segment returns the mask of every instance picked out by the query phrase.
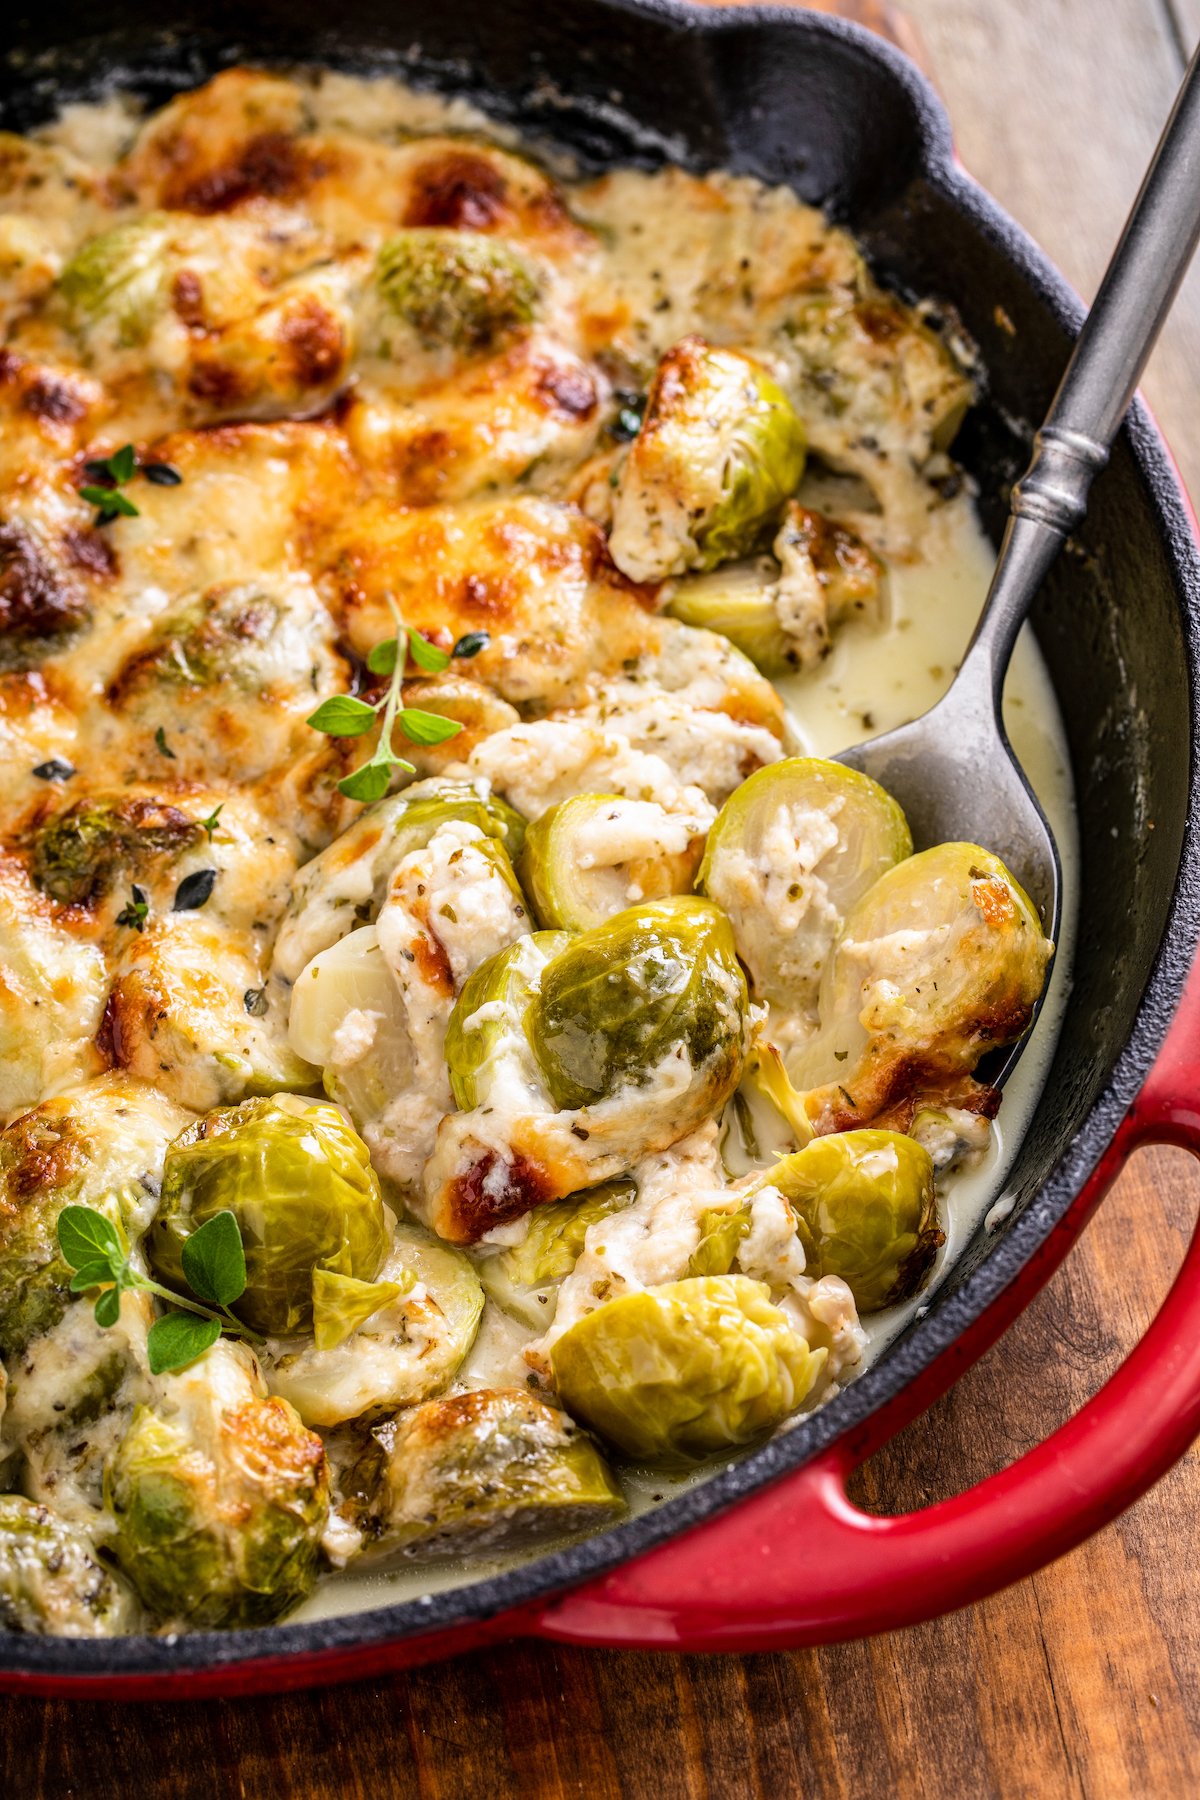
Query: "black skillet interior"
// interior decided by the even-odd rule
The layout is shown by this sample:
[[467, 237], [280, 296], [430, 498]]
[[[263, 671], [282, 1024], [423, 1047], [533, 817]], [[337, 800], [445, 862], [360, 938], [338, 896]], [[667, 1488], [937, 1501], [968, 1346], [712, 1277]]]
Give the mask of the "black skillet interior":
[[[979, 483], [988, 527], [998, 536], [1010, 482], [1028, 453], [1025, 422], [1042, 416], [1066, 357], [1078, 307], [1027, 239], [953, 167], [945, 118], [926, 84], [896, 52], [835, 20], [776, 9], [710, 14], [653, 0], [465, 0], [440, 9], [418, 0], [340, 0], [335, 28], [317, 0], [261, 0], [251, 15], [242, 4], [179, 0], [169, 33], [143, 0], [65, 0], [15, 21], [15, 50], [0, 68], [0, 124], [20, 131], [47, 119], [65, 97], [91, 97], [118, 83], [157, 103], [233, 61], [332, 63], [461, 90], [596, 166], [631, 160], [729, 167], [791, 186], [855, 229], [883, 280], [953, 306], [983, 354], [989, 391], [966, 425], [957, 451]], [[1034, 623], [1063, 707], [1078, 791], [1083, 862], [1080, 932], [1069, 1011], [1045, 1096], [1009, 1180], [1017, 1204], [1005, 1230], [970, 1247], [921, 1320], [876, 1367], [811, 1421], [653, 1515], [469, 1590], [342, 1621], [178, 1642], [89, 1646], [18, 1640], [0, 1664], [51, 1671], [160, 1670], [391, 1637], [493, 1613], [616, 1562], [802, 1461], [892, 1394], [982, 1310], [1046, 1236], [1102, 1150], [1155, 1054], [1197, 940], [1198, 894], [1179, 869], [1195, 863], [1189, 796], [1200, 641], [1200, 575], [1185, 509], [1153, 429], [1137, 414], [1098, 484], [1086, 525], [1047, 583]]]

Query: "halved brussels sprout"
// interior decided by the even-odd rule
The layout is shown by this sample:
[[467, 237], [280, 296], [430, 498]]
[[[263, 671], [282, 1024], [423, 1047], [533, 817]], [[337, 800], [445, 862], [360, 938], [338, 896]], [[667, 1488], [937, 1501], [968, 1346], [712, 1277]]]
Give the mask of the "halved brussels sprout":
[[976, 845], [951, 842], [909, 857], [880, 877], [849, 913], [820, 985], [818, 1034], [790, 1058], [789, 1071], [796, 1085], [807, 1090], [805, 1108], [821, 1130], [864, 1124], [912, 1095], [939, 1091], [970, 1073], [988, 1050], [1015, 1040], [1029, 1027], [1052, 952], [1032, 903], [996, 856]]
[[666, 1058], [677, 1058], [702, 1078], [713, 1108], [722, 1104], [737, 1083], [742, 1063], [745, 986], [728, 921], [717, 907], [695, 897], [678, 897], [628, 909], [607, 922], [573, 939], [549, 964], [527, 1012], [527, 1032], [547, 1087], [559, 1108], [580, 1108], [595, 1104], [625, 1085], [644, 1085]]
[[557, 1339], [550, 1350], [554, 1377], [562, 1400], [572, 1413], [633, 1458], [656, 1461], [687, 1461], [726, 1451], [762, 1436], [794, 1411], [807, 1396], [825, 1360], [825, 1350], [811, 1351], [782, 1310], [771, 1303], [767, 1286], [741, 1275], [687, 1279], [623, 1296], [582, 1317]]
[[455, 821], [474, 825], [487, 837], [499, 840], [515, 862], [522, 848], [525, 821], [482, 781], [433, 778], [415, 784], [365, 810], [345, 832], [300, 871], [274, 951], [274, 970], [286, 980], [295, 981], [308, 961], [359, 925], [373, 921], [382, 906], [391, 874], [406, 855], [427, 845], [440, 826]]
[[708, 569], [747, 552], [798, 486], [804, 467], [806, 442], [803, 424], [780, 387], [759, 363], [735, 351], [713, 348], [698, 336], [683, 339], [662, 359], [652, 385], [644, 418], [621, 472], [614, 505], [609, 551], [621, 572], [636, 582], [657, 582], [693, 569]]
[[413, 1223], [397, 1225], [391, 1250], [380, 1272], [380, 1282], [395, 1282], [403, 1289], [396, 1298], [373, 1311], [346, 1340], [327, 1350], [313, 1345], [281, 1354], [268, 1371], [269, 1388], [292, 1404], [306, 1424], [322, 1429], [417, 1403], [447, 1387], [475, 1341], [485, 1298], [472, 1260]]
[[776, 1187], [791, 1204], [806, 1257], [805, 1273], [814, 1277], [839, 1276], [851, 1290], [860, 1314], [875, 1311], [911, 1297], [922, 1285], [944, 1236], [939, 1224], [932, 1161], [927, 1151], [910, 1137], [893, 1131], [862, 1129], [818, 1138], [762, 1175], [749, 1193], [766, 1186]]
[[615, 1522], [626, 1509], [622, 1493], [597, 1446], [563, 1413], [521, 1390], [483, 1389], [429, 1402], [398, 1418], [389, 1444], [381, 1444], [365, 1459], [358, 1476], [367, 1487], [368, 1528], [377, 1533], [377, 1556], [399, 1553], [412, 1557], [495, 1554], [522, 1545]]
[[691, 576], [673, 586], [666, 611], [686, 624], [715, 631], [727, 637], [753, 661], [763, 674], [774, 678], [812, 666], [828, 652], [831, 627], [850, 614], [864, 615], [878, 609], [884, 567], [860, 537], [839, 523], [791, 501], [773, 546], [774, 556], [727, 564], [709, 574]]
[[780, 617], [778, 586], [781, 572], [773, 557], [763, 557], [727, 563], [708, 573], [689, 576], [672, 586], [666, 612], [688, 626], [709, 630], [726, 637], [768, 677], [779, 677], [800, 667]]
[[137, 1601], [121, 1579], [96, 1560], [89, 1538], [46, 1507], [16, 1495], [0, 1495], [0, 1627], [11, 1631], [74, 1638], [101, 1638], [128, 1634], [138, 1628]]
[[[465, 1112], [481, 1104], [500, 1065], [499, 1060], [507, 1039], [513, 1042], [523, 1034], [527, 1010], [545, 969], [570, 940], [565, 932], [543, 931], [524, 937], [486, 961], [467, 979], [451, 1013], [445, 1040], [445, 1061], [456, 1105]], [[515, 1044], [519, 1054], [524, 1044]]]
[[151, 1262], [162, 1280], [183, 1284], [182, 1250], [190, 1233], [222, 1210], [234, 1212], [246, 1253], [247, 1285], [233, 1309], [246, 1324], [267, 1335], [284, 1336], [312, 1327], [312, 1271], [324, 1267], [371, 1282], [387, 1254], [388, 1238], [381, 1192], [365, 1146], [334, 1105], [284, 1094], [212, 1112], [181, 1133], [166, 1153], [160, 1210], [147, 1242]]
[[710, 830], [697, 884], [728, 914], [739, 954], [748, 969], [756, 996], [788, 1009], [807, 1011], [814, 1006], [823, 970], [847, 913], [884, 873], [912, 853], [912, 840], [902, 809], [875, 781], [838, 763], [816, 758], [792, 758], [755, 771], [727, 801]]
[[555, 1289], [570, 1273], [582, 1252], [588, 1227], [630, 1205], [636, 1196], [636, 1184], [630, 1179], [618, 1179], [571, 1197], [535, 1208], [530, 1214], [528, 1233], [520, 1244], [481, 1259], [477, 1267], [485, 1293], [501, 1309], [535, 1331], [544, 1331], [553, 1317]]
[[100, 1209], [136, 1242], [154, 1212], [164, 1152], [188, 1116], [152, 1089], [119, 1075], [109, 1075], [46, 1101], [13, 1121], [0, 1135], [0, 1353], [16, 1357], [60, 1320], [70, 1301], [71, 1272], [61, 1257], [56, 1236], [58, 1216], [69, 1203]]
[[[391, 1099], [411, 1084], [416, 1061], [401, 991], [379, 945], [376, 927], [363, 925], [312, 958], [292, 989], [288, 1027], [289, 1044], [296, 1054], [323, 1071], [325, 1090], [336, 1103], [347, 1107], [359, 1129], [380, 1116]], [[357, 1030], [367, 1044], [366, 1050], [353, 1034]]]
[[653, 801], [632, 799], [613, 794], [580, 794], [553, 806], [528, 829], [520, 869], [522, 881], [540, 923], [545, 927], [580, 932], [601, 924], [630, 905], [690, 891], [703, 844], [685, 815], [667, 813]]
[[160, 858], [170, 858], [201, 840], [202, 828], [195, 819], [174, 806], [147, 796], [119, 796], [82, 799], [48, 819], [39, 829], [33, 846], [32, 871], [37, 885], [54, 900], [69, 906], [92, 905], [106, 896], [123, 872], [144, 873]]
[[269, 1625], [302, 1599], [315, 1581], [322, 1532], [327, 1521], [329, 1476], [321, 1440], [305, 1428], [285, 1400], [263, 1397], [254, 1362], [245, 1348], [222, 1339], [186, 1370], [165, 1380], [162, 1404], [138, 1409], [105, 1474], [105, 1501], [115, 1529], [114, 1548], [122, 1568], [152, 1612], [195, 1628]]
[[531, 264], [515, 247], [473, 232], [436, 227], [407, 229], [384, 242], [376, 262], [376, 282], [385, 317], [379, 328], [384, 354], [398, 354], [403, 348], [390, 343], [385, 315], [390, 314], [410, 328], [423, 348], [448, 347], [469, 355], [487, 352], [532, 323], [538, 307], [539, 284]]
[[112, 320], [118, 345], [127, 349], [144, 343], [150, 335], [169, 273], [168, 253], [172, 232], [171, 220], [164, 214], [154, 212], [122, 223], [88, 240], [62, 270], [57, 287], [69, 319], [76, 330], [86, 329], [103, 316]]

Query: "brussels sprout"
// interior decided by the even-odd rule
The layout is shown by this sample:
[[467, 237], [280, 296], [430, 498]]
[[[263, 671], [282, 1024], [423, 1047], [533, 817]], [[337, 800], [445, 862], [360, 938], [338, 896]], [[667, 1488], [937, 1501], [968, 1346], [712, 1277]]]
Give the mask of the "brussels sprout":
[[440, 826], [455, 821], [474, 825], [486, 836], [500, 841], [515, 862], [524, 838], [524, 820], [500, 798], [491, 794], [487, 782], [435, 778], [415, 784], [365, 810], [330, 846], [301, 870], [274, 951], [274, 970], [293, 983], [310, 960], [356, 927], [374, 920], [382, 906], [391, 874], [406, 855], [427, 845]]
[[328, 1350], [313, 1346], [281, 1354], [268, 1374], [270, 1389], [292, 1403], [306, 1424], [323, 1429], [419, 1402], [442, 1390], [454, 1376], [473, 1344], [484, 1307], [484, 1294], [472, 1260], [417, 1226], [406, 1222], [396, 1227], [392, 1249], [375, 1285], [396, 1284], [401, 1290], [394, 1299], [373, 1311], [345, 1341]]
[[780, 617], [778, 585], [781, 571], [772, 557], [761, 557], [751, 560], [726, 563], [709, 573], [693, 575], [671, 586], [667, 614], [689, 626], [713, 631], [727, 638], [767, 676], [778, 677], [801, 667]]
[[416, 1558], [463, 1554], [484, 1555], [614, 1522], [626, 1510], [621, 1490], [596, 1445], [563, 1413], [521, 1390], [481, 1390], [432, 1401], [402, 1415], [364, 1460], [357, 1477], [366, 1488], [368, 1530], [377, 1534], [376, 1556], [400, 1553]]
[[122, 1580], [97, 1562], [88, 1538], [44, 1506], [15, 1495], [0, 1496], [0, 1627], [11, 1631], [76, 1638], [102, 1638], [126, 1634], [138, 1629], [138, 1604]]
[[630, 1179], [617, 1179], [563, 1200], [536, 1207], [530, 1214], [528, 1232], [520, 1244], [482, 1259], [478, 1265], [481, 1282], [489, 1299], [521, 1323], [541, 1333], [552, 1320], [556, 1286], [571, 1272], [582, 1252], [588, 1227], [629, 1206], [636, 1196], [636, 1184]]
[[171, 222], [165, 214], [151, 213], [118, 225], [87, 241], [64, 267], [59, 278], [59, 290], [68, 318], [77, 331], [86, 330], [103, 317], [112, 322], [118, 344], [125, 349], [144, 344], [151, 334], [169, 273], [168, 251], [171, 239]]
[[836, 522], [791, 501], [773, 546], [775, 556], [728, 564], [708, 574], [693, 576], [673, 586], [667, 609], [672, 616], [689, 625], [721, 633], [747, 655], [765, 675], [774, 678], [812, 666], [829, 650], [830, 628], [848, 615], [863, 615], [878, 609], [884, 565], [858, 536]]
[[522, 1033], [529, 1005], [544, 970], [570, 940], [565, 932], [547, 931], [527, 935], [483, 963], [466, 981], [451, 1014], [445, 1038], [445, 1059], [455, 1103], [467, 1112], [483, 1102], [506, 1044]]
[[50, 818], [39, 829], [33, 846], [32, 872], [37, 885], [54, 900], [69, 906], [93, 905], [106, 896], [124, 873], [145, 874], [160, 859], [169, 859], [202, 840], [202, 827], [197, 821], [174, 806], [149, 797], [128, 795], [82, 799]]
[[781, 1310], [770, 1302], [767, 1285], [738, 1276], [685, 1279], [611, 1300], [579, 1320], [554, 1342], [551, 1352], [554, 1380], [570, 1412], [633, 1458], [678, 1462], [705, 1457], [749, 1442], [771, 1430], [802, 1403], [823, 1365], [825, 1351], [811, 1351]]
[[365, 1146], [334, 1105], [284, 1094], [212, 1112], [179, 1134], [166, 1153], [160, 1210], [148, 1239], [149, 1257], [160, 1278], [179, 1287], [183, 1282], [182, 1248], [191, 1232], [221, 1211], [232, 1211], [241, 1231], [247, 1263], [247, 1290], [233, 1308], [244, 1323], [265, 1334], [283, 1336], [312, 1327], [312, 1271], [324, 1267], [368, 1282], [374, 1279], [386, 1254], [388, 1240], [381, 1192]]
[[401, 347], [389, 343], [386, 317], [389, 313], [409, 327], [424, 348], [447, 346], [468, 355], [488, 352], [532, 323], [538, 308], [538, 279], [526, 258], [512, 246], [471, 232], [437, 228], [405, 230], [383, 243], [376, 262], [376, 282], [385, 317], [379, 329], [384, 354], [399, 354]]
[[153, 1214], [164, 1152], [188, 1116], [150, 1088], [117, 1075], [109, 1075], [49, 1100], [14, 1120], [0, 1135], [0, 1353], [15, 1357], [58, 1322], [69, 1304], [71, 1272], [61, 1257], [56, 1236], [58, 1216], [68, 1203], [98, 1208], [136, 1241]]
[[708, 569], [750, 550], [800, 482], [805, 460], [805, 428], [780, 387], [757, 362], [734, 351], [712, 348], [700, 337], [688, 337], [675, 346], [660, 362], [640, 429], [621, 471], [614, 506], [609, 550], [620, 571], [636, 582], [653, 582], [694, 569]]
[[[286, 1041], [283, 1006], [269, 999], [254, 936], [220, 922], [220, 887], [214, 904], [201, 910], [159, 911], [143, 932], [125, 931], [105, 1013], [105, 1043], [118, 1064], [157, 1086], [195, 1113], [284, 1090], [307, 1090], [319, 1082], [319, 1071], [294, 1056]], [[227, 900], [236, 898], [237, 889], [224, 889]]]
[[750, 1192], [766, 1186], [776, 1187], [791, 1204], [806, 1257], [806, 1274], [815, 1277], [835, 1275], [847, 1282], [860, 1313], [872, 1312], [913, 1296], [922, 1285], [945, 1234], [939, 1226], [932, 1160], [926, 1150], [907, 1136], [892, 1131], [865, 1129], [819, 1137], [760, 1177]]
[[[400, 988], [381, 951], [375, 926], [363, 926], [334, 943], [308, 963], [292, 990], [288, 1030], [291, 1049], [321, 1070], [328, 1097], [348, 1108], [358, 1128], [381, 1115], [390, 1099], [410, 1086], [415, 1068], [415, 1056]], [[349, 1020], [356, 1014], [370, 1034], [369, 1051], [346, 1060], [337, 1055]]]
[[265, 1625], [279, 1618], [304, 1597], [315, 1581], [321, 1536], [328, 1517], [328, 1472], [321, 1440], [305, 1429], [284, 1399], [262, 1397], [252, 1359], [243, 1347], [221, 1340], [187, 1370], [166, 1380], [160, 1405], [139, 1407], [105, 1474], [105, 1502], [113, 1524], [115, 1554], [146, 1606], [159, 1616], [197, 1628]]
[[1017, 1039], [1027, 1028], [1042, 989], [1052, 949], [1030, 901], [998, 858], [974, 844], [942, 844], [900, 862], [871, 886], [849, 913], [820, 985], [818, 1034], [790, 1059], [789, 1072], [796, 1086], [807, 1089], [805, 1108], [821, 1131], [863, 1124], [912, 1095], [946, 1088], [970, 1072], [986, 1051]]
[[581, 794], [563, 801], [542, 815], [528, 830], [521, 862], [521, 880], [542, 926], [581, 932], [600, 924], [633, 903], [690, 892], [702, 845], [687, 816], [669, 814], [654, 802], [609, 794]]
[[527, 1032], [547, 1087], [559, 1108], [583, 1108], [603, 1099], [624, 1085], [644, 1085], [665, 1058], [687, 1059], [717, 1108], [736, 1086], [742, 1065], [745, 987], [728, 922], [717, 908], [698, 898], [681, 897], [627, 909], [606, 923], [573, 939], [549, 964], [527, 1012]]
[[772, 764], [752, 774], [724, 805], [710, 831], [697, 883], [728, 914], [740, 957], [748, 969], [756, 996], [788, 1009], [809, 1011], [815, 1003], [822, 972], [846, 914], [884, 873], [912, 853], [912, 840], [901, 808], [876, 782], [840, 764], [815, 758], [795, 758]]
[[805, 410], [816, 437], [819, 414], [839, 425], [839, 441], [877, 456], [902, 450], [915, 466], [923, 465], [933, 450], [948, 450], [973, 398], [973, 385], [944, 342], [902, 301], [859, 282], [859, 289], [813, 290], [800, 295], [786, 329], [802, 359]]

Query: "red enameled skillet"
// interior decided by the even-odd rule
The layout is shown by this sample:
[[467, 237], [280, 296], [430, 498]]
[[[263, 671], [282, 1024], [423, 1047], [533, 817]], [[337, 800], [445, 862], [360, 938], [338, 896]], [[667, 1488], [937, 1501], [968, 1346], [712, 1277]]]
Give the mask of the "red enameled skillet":
[[[1140, 1347], [1093, 1400], [1045, 1443], [969, 1492], [913, 1515], [869, 1518], [845, 1498], [846, 1473], [940, 1395], [997, 1337], [1057, 1267], [1133, 1147], [1153, 1140], [1200, 1150], [1200, 973], [1189, 977], [1200, 920], [1196, 751], [1200, 689], [1200, 556], [1185, 497], [1152, 424], [1138, 405], [1100, 481], [1075, 554], [1061, 558], [1035, 610], [1034, 626], [1061, 701], [1078, 795], [1082, 859], [1079, 937], [1070, 1000], [1049, 1082], [1007, 1184], [1015, 1206], [1001, 1230], [980, 1233], [921, 1316], [859, 1380], [799, 1427], [646, 1516], [475, 1586], [342, 1618], [249, 1632], [80, 1643], [0, 1634], [0, 1685], [12, 1690], [118, 1698], [242, 1693], [354, 1678], [524, 1632], [581, 1643], [697, 1650], [770, 1648], [840, 1639], [905, 1625], [977, 1599], [1045, 1564], [1115, 1516], [1176, 1461], [1200, 1428], [1200, 1239]], [[1033, 244], [956, 165], [941, 103], [901, 54], [852, 25], [795, 10], [701, 11], [653, 0], [464, 0], [439, 10], [416, 0], [341, 0], [334, 27], [319, 0], [263, 0], [251, 11], [230, 0], [179, 0], [168, 32], [147, 0], [66, 0], [14, 23], [0, 78], [0, 125], [24, 130], [63, 102], [121, 84], [157, 101], [233, 61], [318, 62], [396, 73], [467, 94], [597, 166], [633, 159], [729, 167], [790, 185], [855, 229], [883, 280], [954, 307], [982, 351], [989, 384], [956, 449], [981, 486], [988, 528], [999, 532], [1011, 480], [1027, 459], [1026, 421], [1042, 418], [1079, 320], [1079, 305]]]

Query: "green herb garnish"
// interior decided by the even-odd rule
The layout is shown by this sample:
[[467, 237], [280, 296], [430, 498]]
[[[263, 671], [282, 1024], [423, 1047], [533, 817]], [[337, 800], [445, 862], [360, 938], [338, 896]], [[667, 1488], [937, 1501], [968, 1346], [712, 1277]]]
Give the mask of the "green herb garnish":
[[204, 1352], [224, 1332], [255, 1341], [262, 1341], [228, 1311], [246, 1287], [246, 1263], [240, 1231], [234, 1214], [226, 1210], [213, 1216], [190, 1235], [182, 1250], [183, 1272], [193, 1298], [170, 1291], [132, 1266], [131, 1253], [118, 1226], [100, 1210], [76, 1204], [65, 1207], [57, 1220], [57, 1242], [64, 1261], [73, 1272], [70, 1289], [74, 1294], [99, 1289], [93, 1308], [97, 1323], [106, 1328], [118, 1322], [122, 1292], [139, 1290], [150, 1293], [173, 1309], [156, 1319], [146, 1339], [150, 1371], [157, 1375], [185, 1366]]
[[91, 459], [83, 465], [91, 483], [80, 488], [81, 498], [97, 509], [95, 525], [104, 526], [121, 516], [139, 516], [140, 510], [128, 496], [120, 491], [139, 473], [154, 485], [175, 486], [183, 482], [182, 473], [172, 465], [155, 461], [139, 464], [134, 444], [128, 442], [110, 457]]
[[416, 774], [415, 765], [396, 754], [392, 739], [395, 726], [414, 744], [431, 745], [446, 741], [463, 730], [461, 723], [433, 713], [400, 705], [405, 666], [409, 655], [418, 667], [428, 672], [439, 672], [448, 666], [454, 652], [448, 653], [405, 625], [396, 612], [397, 628], [395, 635], [375, 646], [367, 657], [368, 670], [390, 678], [386, 694], [374, 704], [346, 694], [326, 699], [306, 720], [311, 727], [330, 736], [351, 738], [365, 735], [379, 720], [379, 738], [370, 759], [338, 783], [339, 790], [347, 797], [369, 803], [381, 799], [388, 790], [393, 769]]
[[199, 825], [205, 830], [209, 842], [211, 843], [217, 829], [220, 815], [223, 810], [224, 803], [219, 803], [208, 816], [198, 821]]
[[165, 729], [161, 726], [155, 731], [155, 745], [161, 754], [171, 760], [175, 760], [175, 753], [169, 748], [166, 738]]
[[116, 925], [132, 928], [140, 933], [144, 931], [145, 925], [149, 912], [149, 900], [145, 890], [137, 884], [131, 884], [131, 898], [116, 917]]

